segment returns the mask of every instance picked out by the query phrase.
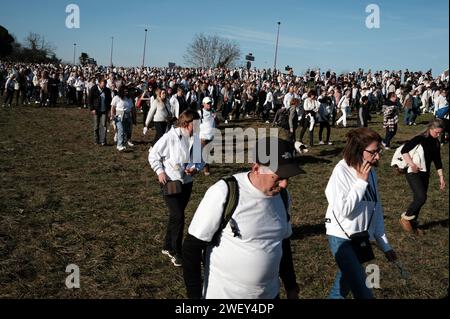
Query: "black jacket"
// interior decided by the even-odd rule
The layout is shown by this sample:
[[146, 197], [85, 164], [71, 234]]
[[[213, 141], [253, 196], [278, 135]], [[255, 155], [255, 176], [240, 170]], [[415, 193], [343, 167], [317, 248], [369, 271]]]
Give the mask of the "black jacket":
[[[98, 85], [95, 85], [90, 89], [89, 94], [89, 107], [91, 111], [94, 110], [99, 113], [101, 109], [101, 92]], [[111, 91], [110, 89], [105, 87], [103, 91], [105, 94], [105, 102], [106, 112], [109, 112], [111, 107], [112, 97]]]

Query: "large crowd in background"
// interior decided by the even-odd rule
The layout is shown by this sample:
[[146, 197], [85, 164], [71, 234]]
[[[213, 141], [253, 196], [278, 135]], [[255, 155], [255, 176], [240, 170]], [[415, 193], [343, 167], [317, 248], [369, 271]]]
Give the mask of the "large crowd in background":
[[[35, 105], [41, 107], [54, 107], [58, 105], [75, 105], [81, 108], [90, 108], [90, 93], [103, 79], [113, 98], [126, 88], [126, 94], [132, 104], [132, 109], [143, 113], [144, 132], [156, 119], [161, 123], [172, 117], [176, 117], [187, 109], [201, 110], [203, 98], [210, 97], [212, 101], [212, 109], [216, 111], [224, 124], [244, 118], [270, 123], [277, 120], [276, 115], [279, 110], [291, 108], [290, 102], [294, 99], [297, 119], [294, 127], [301, 126], [300, 138], [292, 137], [304, 143], [303, 136], [309, 130], [309, 146], [314, 146], [314, 127], [320, 126], [319, 144], [331, 144], [330, 127], [346, 126], [350, 115], [356, 114], [357, 126], [367, 127], [373, 113], [384, 113], [386, 134], [385, 144], [388, 148], [394, 125], [398, 120], [398, 113], [404, 112], [404, 125], [416, 125], [417, 118], [428, 111], [445, 120], [448, 128], [448, 112], [443, 115], [437, 111], [448, 106], [448, 72], [433, 77], [432, 72], [388, 71], [358, 71], [341, 74], [332, 71], [308, 70], [303, 75], [295, 75], [290, 69], [284, 73], [278, 71], [237, 68], [231, 69], [160, 68], [140, 67], [129, 68], [119, 67], [85, 66], [42, 64], [0, 63], [0, 92], [4, 108], [22, 105]], [[132, 145], [131, 137], [132, 128], [127, 128], [128, 141], [121, 140], [118, 149], [123, 150]], [[392, 120], [384, 107], [395, 104], [397, 120]], [[157, 127], [155, 142], [163, 134], [167, 127]], [[135, 114], [130, 119], [130, 126], [137, 124]], [[161, 106], [152, 108], [152, 104], [163, 105], [165, 112], [159, 112]], [[440, 138], [444, 144], [448, 136], [447, 132]], [[111, 120], [109, 104], [106, 120]], [[322, 139], [322, 133], [326, 129], [326, 139]], [[115, 143], [119, 140], [115, 135]]]

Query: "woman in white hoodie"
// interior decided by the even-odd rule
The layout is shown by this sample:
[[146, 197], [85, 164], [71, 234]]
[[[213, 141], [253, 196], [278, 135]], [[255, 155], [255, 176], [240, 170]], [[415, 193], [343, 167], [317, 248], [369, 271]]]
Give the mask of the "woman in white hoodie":
[[344, 299], [351, 290], [354, 298], [369, 299], [373, 298], [372, 292], [366, 285], [366, 275], [360, 257], [350, 238], [354, 236], [368, 234], [371, 240], [375, 239], [389, 261], [396, 261], [396, 255], [390, 246], [384, 231], [383, 210], [380, 201], [377, 183], [377, 177], [375, 169], [380, 159], [382, 138], [379, 134], [368, 128], [359, 128], [348, 132], [347, 137], [347, 142], [343, 152], [344, 159], [339, 162], [334, 169], [325, 191], [328, 203], [328, 207], [326, 215], [326, 231], [328, 238], [329, 246], [339, 268], [332, 288], [329, 295], [329, 299]]

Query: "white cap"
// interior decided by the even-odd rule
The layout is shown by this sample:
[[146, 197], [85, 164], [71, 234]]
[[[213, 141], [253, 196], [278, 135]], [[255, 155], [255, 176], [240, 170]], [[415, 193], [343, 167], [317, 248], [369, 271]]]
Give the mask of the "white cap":
[[202, 100], [202, 104], [205, 104], [212, 103], [212, 101], [210, 97], [206, 97]]

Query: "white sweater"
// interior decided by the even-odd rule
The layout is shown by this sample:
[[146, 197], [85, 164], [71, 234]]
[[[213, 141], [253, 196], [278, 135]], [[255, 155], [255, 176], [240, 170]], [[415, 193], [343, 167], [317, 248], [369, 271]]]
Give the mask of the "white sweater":
[[145, 122], [146, 127], [148, 127], [152, 121], [157, 122], [165, 122], [169, 116], [170, 108], [171, 108], [170, 104], [166, 101], [166, 103], [160, 102], [160, 101], [156, 99], [152, 101], [150, 109]]
[[[341, 160], [334, 169], [327, 186], [325, 192], [328, 202], [328, 206], [326, 214], [326, 231], [327, 235], [348, 239], [344, 232], [336, 221], [337, 218], [341, 226], [349, 236], [355, 233], [368, 230], [371, 240], [375, 239], [381, 249], [385, 252], [391, 249], [384, 229], [383, 210], [380, 202], [375, 169], [372, 169], [369, 178], [369, 182], [357, 178], [355, 169], [348, 166], [345, 160]], [[366, 192], [369, 184], [379, 199], [376, 202], [372, 201], [367, 201]], [[369, 229], [366, 228], [373, 213]]]

